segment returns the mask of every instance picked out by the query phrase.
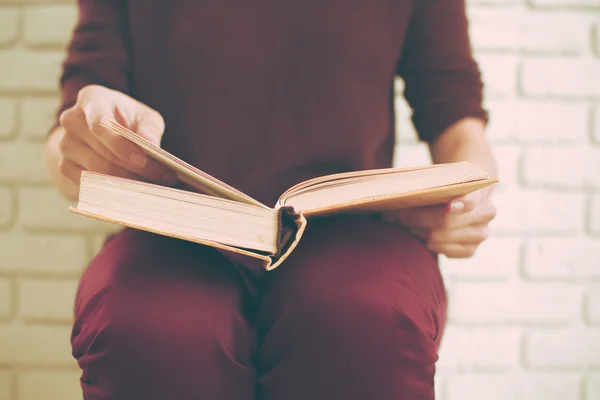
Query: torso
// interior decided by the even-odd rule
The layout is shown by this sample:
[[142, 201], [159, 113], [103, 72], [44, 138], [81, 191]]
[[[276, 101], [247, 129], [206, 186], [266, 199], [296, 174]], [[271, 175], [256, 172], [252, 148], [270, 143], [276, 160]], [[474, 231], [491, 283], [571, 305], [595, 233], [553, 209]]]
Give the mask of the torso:
[[391, 166], [394, 145], [392, 92], [394, 75], [405, 37], [413, 0], [302, 0], [261, 0], [250, 2], [242, 0], [130, 0], [131, 51], [133, 58], [133, 95], [162, 113], [168, 126], [162, 145], [187, 161], [230, 184], [271, 205], [285, 189], [301, 180], [318, 175], [361, 169]]

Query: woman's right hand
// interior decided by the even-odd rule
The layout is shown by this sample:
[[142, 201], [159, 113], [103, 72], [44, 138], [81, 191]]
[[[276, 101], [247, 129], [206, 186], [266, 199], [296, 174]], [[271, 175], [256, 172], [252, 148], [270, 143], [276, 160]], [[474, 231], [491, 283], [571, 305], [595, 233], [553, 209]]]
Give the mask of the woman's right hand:
[[155, 110], [120, 92], [96, 85], [85, 86], [79, 93], [76, 104], [62, 113], [60, 117], [60, 127], [54, 132], [48, 143], [48, 160], [53, 179], [66, 197], [77, 199], [81, 174], [83, 170], [167, 185], [171, 185], [177, 182], [177, 176], [165, 167], [147, 156], [139, 147], [126, 139], [99, 127], [100, 117], [107, 117], [113, 119], [158, 146], [164, 131], [164, 122], [162, 116]]

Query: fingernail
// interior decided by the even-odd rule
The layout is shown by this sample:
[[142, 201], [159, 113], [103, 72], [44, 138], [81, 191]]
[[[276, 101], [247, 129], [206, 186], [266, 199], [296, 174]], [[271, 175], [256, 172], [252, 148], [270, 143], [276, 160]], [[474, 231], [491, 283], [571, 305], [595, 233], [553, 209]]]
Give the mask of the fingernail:
[[461, 201], [451, 202], [450, 211], [453, 213], [457, 213], [463, 210], [464, 208], [464, 203]]
[[146, 155], [138, 153], [132, 153], [130, 156], [130, 160], [135, 166], [139, 167], [143, 167], [146, 165], [147, 159]]

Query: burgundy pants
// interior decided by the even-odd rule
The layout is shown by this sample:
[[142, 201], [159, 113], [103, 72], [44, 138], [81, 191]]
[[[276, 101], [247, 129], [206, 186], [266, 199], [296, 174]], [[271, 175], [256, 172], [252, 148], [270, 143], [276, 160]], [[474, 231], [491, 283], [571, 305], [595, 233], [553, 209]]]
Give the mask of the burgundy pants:
[[437, 352], [446, 317], [446, 295], [436, 258], [400, 227], [367, 217], [345, 217], [311, 222], [302, 242], [289, 259], [273, 272], [252, 271], [233, 263], [211, 248], [129, 229], [111, 239], [91, 263], [82, 277], [76, 303], [76, 317], [72, 337], [73, 354], [82, 369], [81, 383], [86, 400], [185, 400], [189, 399], [226, 400], [327, 400], [434, 399], [434, 377]]

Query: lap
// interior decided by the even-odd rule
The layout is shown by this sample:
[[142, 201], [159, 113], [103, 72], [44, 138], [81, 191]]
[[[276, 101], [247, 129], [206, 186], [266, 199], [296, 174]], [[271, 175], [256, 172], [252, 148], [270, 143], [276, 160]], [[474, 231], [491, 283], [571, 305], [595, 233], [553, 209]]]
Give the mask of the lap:
[[426, 249], [423, 244], [400, 226], [387, 223], [379, 219], [363, 216], [345, 216], [311, 221], [306, 233], [292, 255], [277, 269], [268, 275], [269, 290], [285, 296], [300, 291], [307, 291], [316, 295], [320, 293], [334, 293], [341, 290], [358, 295], [390, 297], [401, 303], [405, 299], [412, 301], [418, 301], [435, 307], [444, 306], [446, 299], [445, 288], [438, 264], [437, 256]]
[[[290, 257], [276, 270], [249, 281], [243, 269], [212, 248], [134, 230], [128, 230], [115, 236], [92, 261], [82, 276], [76, 302], [76, 317], [72, 336], [73, 352], [83, 370], [82, 384], [90, 399], [111, 398], [109, 394], [143, 388], [149, 377], [170, 376], [169, 380], [148, 387], [148, 396], [176, 391], [213, 385], [223, 391], [223, 375], [230, 382], [231, 398], [242, 398], [254, 384], [255, 368], [259, 368], [261, 390], [286, 391], [286, 385], [273, 383], [285, 381], [276, 367], [285, 357], [300, 375], [308, 374], [306, 367], [313, 363], [310, 349], [320, 349], [328, 355], [330, 370], [339, 370], [340, 380], [355, 373], [364, 378], [366, 372], [337, 363], [353, 354], [358, 361], [352, 365], [384, 363], [397, 374], [422, 374], [427, 387], [415, 390], [429, 391], [431, 365], [435, 360], [445, 312], [445, 292], [435, 256], [402, 228], [368, 217], [348, 216], [310, 221], [305, 236]], [[194, 372], [202, 370], [205, 379], [198, 380]], [[105, 382], [104, 386], [96, 384], [99, 376]], [[421, 365], [421, 372], [415, 372], [414, 365]], [[373, 381], [381, 378], [374, 371]], [[321, 385], [316, 377], [312, 382]]]
[[[352, 294], [367, 301], [373, 297], [399, 304], [418, 301], [428, 307], [443, 309], [446, 300], [444, 286], [435, 255], [426, 250], [424, 246], [404, 229], [374, 218], [359, 216], [343, 216], [309, 221], [309, 227], [297, 248], [279, 268], [263, 275], [260, 287], [264, 292], [264, 303], [273, 302], [277, 299], [312, 298], [338, 293]], [[154, 315], [164, 314], [165, 318], [190, 317], [184, 313], [199, 305], [192, 313], [198, 317], [217, 318], [223, 317], [211, 314], [211, 308], [202, 305], [218, 303], [221, 309], [228, 308], [237, 312], [256, 306], [248, 303], [255, 298], [248, 295], [258, 289], [241, 272], [241, 267], [236, 267], [220, 253], [212, 248], [135, 230], [127, 230], [113, 237], [90, 264], [82, 276], [76, 302], [76, 314], [84, 314], [86, 307], [97, 302], [99, 297], [108, 299], [116, 305], [116, 310], [150, 309]], [[199, 314], [200, 309], [208, 315]]]

